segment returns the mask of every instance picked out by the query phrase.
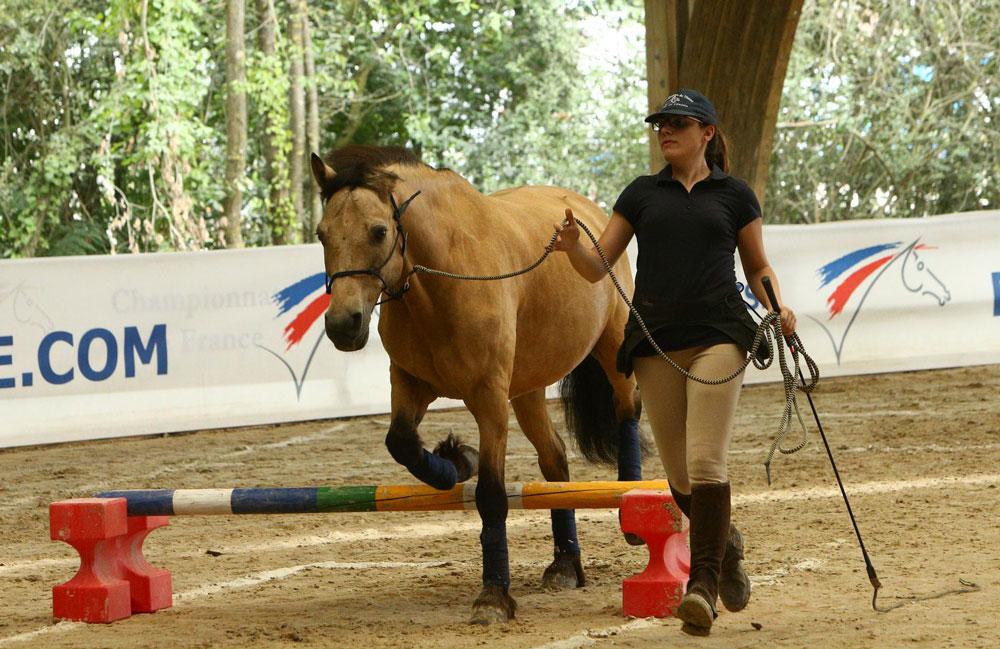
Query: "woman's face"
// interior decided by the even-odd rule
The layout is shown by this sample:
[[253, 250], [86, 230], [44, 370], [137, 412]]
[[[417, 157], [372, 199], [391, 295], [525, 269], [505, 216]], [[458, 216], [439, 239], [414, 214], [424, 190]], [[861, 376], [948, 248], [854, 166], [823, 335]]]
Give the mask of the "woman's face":
[[687, 161], [695, 161], [704, 155], [705, 147], [715, 133], [715, 125], [704, 125], [693, 118], [679, 115], [666, 115], [652, 125], [656, 132], [661, 152], [667, 162], [672, 163]]

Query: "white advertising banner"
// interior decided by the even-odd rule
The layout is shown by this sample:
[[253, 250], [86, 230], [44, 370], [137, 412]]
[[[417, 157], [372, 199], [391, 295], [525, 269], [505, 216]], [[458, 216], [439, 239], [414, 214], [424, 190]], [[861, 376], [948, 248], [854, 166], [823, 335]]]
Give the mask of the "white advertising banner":
[[[246, 250], [0, 261], [0, 447], [389, 412], [388, 360], [377, 334], [377, 311], [367, 348], [355, 353], [338, 353], [325, 337], [322, 316], [327, 302], [319, 244]], [[866, 221], [804, 226], [766, 226], [765, 243], [786, 303], [797, 312], [801, 338], [825, 376], [1000, 362], [1000, 212], [991, 211], [918, 219]], [[746, 382], [777, 380], [777, 373], [750, 370]], [[438, 401], [437, 407], [456, 405], [455, 401]]]
[[[1000, 363], [1000, 211], [983, 211], [923, 218], [871, 220], [809, 225], [778, 225], [764, 227], [764, 241], [768, 256], [780, 283], [783, 302], [796, 312], [798, 333], [808, 353], [819, 365], [821, 376], [831, 376]], [[767, 372], [748, 371], [746, 383], [781, 379], [776, 365]], [[758, 304], [751, 292], [745, 290], [744, 300]], [[739, 281], [745, 283], [738, 260], [736, 266]]]

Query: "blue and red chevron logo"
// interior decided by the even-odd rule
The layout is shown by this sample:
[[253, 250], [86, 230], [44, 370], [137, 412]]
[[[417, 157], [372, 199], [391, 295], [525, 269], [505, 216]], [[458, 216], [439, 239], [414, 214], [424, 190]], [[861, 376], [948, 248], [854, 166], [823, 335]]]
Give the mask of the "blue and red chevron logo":
[[[840, 281], [826, 299], [831, 319], [840, 314], [857, 290], [867, 279], [897, 256], [897, 251], [903, 243], [898, 241], [875, 245], [858, 249], [844, 255], [819, 268], [817, 272], [821, 280], [821, 289], [838, 280]], [[931, 249], [929, 245], [917, 244], [912, 250]], [[881, 254], [891, 250], [895, 251], [888, 254]]]
[[257, 347], [264, 350], [281, 362], [289, 372], [295, 386], [297, 398], [301, 398], [302, 389], [312, 361], [324, 336], [323, 332], [317, 337], [302, 368], [301, 375], [297, 373], [285, 356], [291, 349], [299, 344], [317, 321], [326, 311], [330, 302], [330, 295], [325, 292], [325, 273], [320, 272], [303, 278], [281, 289], [272, 296], [278, 310], [278, 318], [294, 311], [294, 316], [283, 329], [283, 338], [286, 342], [285, 355], [255, 342]]
[[306, 304], [284, 328], [283, 336], [287, 342], [286, 351], [299, 343], [312, 326], [327, 309], [330, 302], [330, 295], [325, 293], [325, 274], [321, 272], [304, 278], [278, 291], [272, 298], [279, 309], [278, 318], [302, 304]]

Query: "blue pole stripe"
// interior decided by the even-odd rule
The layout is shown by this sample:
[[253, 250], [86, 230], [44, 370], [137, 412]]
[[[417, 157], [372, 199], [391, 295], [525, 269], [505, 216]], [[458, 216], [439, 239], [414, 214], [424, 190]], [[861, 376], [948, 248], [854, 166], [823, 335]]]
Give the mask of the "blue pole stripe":
[[[263, 514], [308, 513], [318, 512], [317, 498], [318, 488], [309, 487], [305, 488], [253, 488], [233, 489], [229, 505], [233, 514]], [[162, 489], [139, 491], [114, 491], [99, 493], [95, 497], [104, 498], [126, 497], [128, 516], [168, 515], [175, 515], [174, 498], [174, 490]]]
[[128, 503], [127, 512], [129, 516], [159, 516], [163, 515], [170, 516], [174, 515], [173, 500], [174, 490], [160, 489], [161, 490], [135, 491], [113, 491], [100, 493], [95, 496], [101, 498], [126, 498]]
[[233, 490], [231, 500], [232, 514], [305, 513], [317, 512], [317, 488], [245, 488]]

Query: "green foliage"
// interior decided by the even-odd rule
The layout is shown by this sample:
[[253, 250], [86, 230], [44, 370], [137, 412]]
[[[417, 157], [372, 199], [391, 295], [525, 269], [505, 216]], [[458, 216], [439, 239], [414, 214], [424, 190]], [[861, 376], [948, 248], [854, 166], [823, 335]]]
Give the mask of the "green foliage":
[[276, 154], [269, 178], [264, 163], [263, 147], [264, 137], [250, 137], [248, 203], [247, 216], [244, 220], [245, 238], [248, 245], [265, 245], [271, 243], [273, 238], [295, 230], [298, 222], [289, 195], [277, 196], [271, 187], [287, 187], [290, 172], [288, 158], [292, 148], [292, 136], [287, 126], [289, 122], [289, 79], [286, 68], [285, 42], [279, 39], [275, 55], [266, 56], [258, 50], [249, 53], [247, 65], [247, 89], [251, 110], [249, 132], [263, 134], [271, 138]]
[[561, 184], [584, 192], [604, 203], [612, 202], [625, 183], [648, 167], [647, 140], [641, 119], [635, 119], [645, 111], [644, 55], [641, 50], [594, 65], [593, 57], [607, 53], [607, 43], [594, 41], [608, 32], [604, 24], [628, 30], [631, 37], [613, 45], [641, 43], [642, 9], [629, 2], [566, 2], [562, 0], [484, 4], [438, 1], [342, 3], [316, 21], [328, 49], [338, 36], [323, 29], [333, 25], [344, 42], [338, 50], [344, 60], [346, 102], [326, 104], [324, 135], [334, 134], [329, 146], [350, 142], [409, 145], [419, 150], [428, 163], [457, 170], [486, 192], [520, 184]]
[[837, 0], [835, 2], [805, 2], [785, 83], [769, 179], [767, 209], [771, 217], [784, 222], [812, 222], [871, 217], [910, 217], [998, 207], [1000, 200], [1000, 157], [996, 151], [1000, 135], [994, 111], [1000, 104], [996, 37], [1000, 30], [1000, 4], [997, 0], [924, 2]]
[[[213, 61], [208, 49], [213, 21], [195, 0], [164, 0], [147, 4], [149, 55], [141, 28], [142, 1], [116, 0], [110, 3], [87, 2], [15, 3], [5, 15], [1, 42], [8, 43], [0, 54], [0, 83], [11, 90], [4, 105], [4, 140], [0, 155], [2, 173], [0, 256], [132, 252], [214, 245], [213, 235], [202, 224], [216, 220], [222, 199], [219, 119], [210, 120]], [[162, 171], [169, 156], [175, 174], [166, 179]], [[185, 214], [184, 224], [172, 222], [171, 211]]]
[[[643, 3], [625, 0], [311, 0], [308, 7], [317, 73], [305, 82], [318, 89], [322, 153], [348, 142], [413, 145], [430, 164], [452, 167], [486, 192], [521, 184], [557, 184], [581, 191], [607, 208], [631, 179], [648, 170]], [[137, 252], [222, 246], [226, 124], [224, 110], [225, 4], [191, 0], [52, 0], [0, 0], [0, 257]], [[773, 153], [766, 203], [769, 221], [808, 222], [883, 216], [901, 217], [997, 207], [1000, 191], [996, 33], [1000, 33], [1000, 0], [920, 2], [904, 0], [806, 0], [789, 66]], [[290, 169], [288, 1], [277, 0], [277, 53], [267, 58], [259, 52], [257, 3], [251, 1], [246, 12], [249, 132], [243, 227], [247, 245], [269, 245], [299, 226], [286, 190]], [[265, 169], [264, 145], [269, 138], [278, 153], [272, 169]]]

